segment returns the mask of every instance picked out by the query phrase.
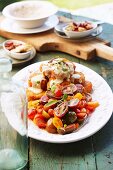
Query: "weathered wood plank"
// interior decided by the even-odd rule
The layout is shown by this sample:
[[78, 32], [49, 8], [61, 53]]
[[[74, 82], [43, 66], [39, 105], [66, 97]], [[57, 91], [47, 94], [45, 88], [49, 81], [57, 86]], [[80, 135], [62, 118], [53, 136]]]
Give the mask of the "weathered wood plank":
[[[96, 164], [97, 165], [97, 169], [100, 170], [104, 169], [111, 170], [113, 169], [113, 136], [112, 129], [113, 119], [113, 115], [110, 120], [105, 126], [104, 128], [103, 128], [92, 137], [93, 144], [94, 148]], [[87, 65], [87, 66], [95, 71], [101, 75], [108, 83], [113, 90], [113, 62], [105, 61], [107, 60], [97, 58], [96, 60], [91, 63], [91, 61], [86, 63], [87, 62], [81, 61], [82, 64]], [[107, 105], [106, 106], [107, 108]]]
[[95, 160], [92, 147], [91, 140], [90, 138], [86, 139], [86, 140], [74, 143], [66, 144], [51, 144], [47, 143], [39, 142], [35, 140], [31, 139], [30, 146], [30, 170], [37, 170], [35, 169], [42, 170], [70, 170], [68, 169], [73, 170], [96, 170], [95, 165]]

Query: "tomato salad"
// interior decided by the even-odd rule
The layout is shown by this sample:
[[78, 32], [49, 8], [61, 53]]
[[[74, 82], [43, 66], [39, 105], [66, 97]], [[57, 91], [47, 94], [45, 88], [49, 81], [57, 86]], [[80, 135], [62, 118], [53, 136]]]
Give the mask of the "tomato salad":
[[93, 27], [92, 23], [86, 21], [84, 22], [78, 23], [74, 22], [70, 23], [69, 24], [66, 29], [68, 31], [82, 32], [85, 31], [93, 29]]
[[52, 133], [57, 133], [63, 135], [69, 133], [71, 133], [76, 130], [83, 125], [84, 121], [88, 118], [99, 105], [98, 101], [93, 101], [91, 96], [92, 90], [92, 84], [90, 81], [86, 80], [84, 74], [81, 72], [76, 71], [76, 67], [74, 63], [64, 58], [57, 58], [51, 60], [45, 64], [40, 65], [40, 71], [38, 71], [30, 75], [28, 82], [28, 85], [27, 94], [29, 102], [28, 103], [28, 118], [34, 122], [34, 124], [40, 128], [45, 129], [47, 132]]

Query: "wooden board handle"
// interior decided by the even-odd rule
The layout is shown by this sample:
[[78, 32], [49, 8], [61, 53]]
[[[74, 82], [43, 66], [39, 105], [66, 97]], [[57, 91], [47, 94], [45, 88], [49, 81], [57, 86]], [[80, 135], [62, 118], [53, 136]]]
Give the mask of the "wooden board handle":
[[113, 48], [110, 47], [103, 44], [96, 44], [95, 48], [96, 46], [96, 55], [100, 57], [108, 60], [113, 61]]
[[[93, 58], [95, 55], [95, 50], [94, 50], [91, 48], [90, 47], [86, 49], [86, 46], [85, 45], [81, 45], [81, 46], [76, 44], [75, 46], [74, 44], [67, 42], [69, 41], [65, 42], [61, 42], [57, 40], [57, 42], [50, 42], [44, 43], [41, 45], [40, 46], [38, 50], [42, 52], [47, 51], [58, 51], [67, 53], [82, 59], [87, 60]], [[83, 46], [83, 48], [80, 47]]]

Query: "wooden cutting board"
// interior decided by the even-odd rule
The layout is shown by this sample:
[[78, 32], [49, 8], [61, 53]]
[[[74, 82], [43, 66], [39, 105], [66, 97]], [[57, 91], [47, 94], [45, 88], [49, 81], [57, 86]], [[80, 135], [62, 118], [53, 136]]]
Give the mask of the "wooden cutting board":
[[[110, 46], [110, 42], [97, 38], [95, 38], [86, 42], [79, 42], [69, 41], [65, 39], [59, 37], [55, 34], [53, 28], [52, 30], [41, 33], [24, 35], [10, 33], [5, 31], [0, 28], [0, 35], [6, 38], [10, 39], [14, 39], [21, 40], [25, 42], [29, 43], [35, 47], [37, 51], [41, 52], [50, 51], [59, 51], [67, 53], [79, 58], [81, 58], [85, 60], [88, 60], [96, 56], [107, 59], [111, 61], [113, 61], [113, 48], [109, 47]], [[4, 18], [0, 18], [0, 23], [3, 19]]]

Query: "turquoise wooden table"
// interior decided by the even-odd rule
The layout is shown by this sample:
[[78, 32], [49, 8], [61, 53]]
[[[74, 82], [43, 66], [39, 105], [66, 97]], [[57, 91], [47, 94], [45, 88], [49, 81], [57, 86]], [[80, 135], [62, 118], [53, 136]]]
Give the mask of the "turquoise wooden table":
[[[29, 138], [29, 156], [28, 154], [29, 161], [28, 165], [27, 170], [106, 170], [113, 170], [113, 117], [111, 117], [111, 118], [107, 124], [98, 132], [92, 136], [88, 138], [81, 141], [67, 144], [54, 144], [42, 142]], [[13, 68], [12, 75], [13, 75], [21, 69], [28, 65], [33, 63], [50, 59], [57, 56], [62, 57], [64, 57], [70, 60], [84, 65], [92, 69], [102, 76], [107, 82], [113, 90], [113, 62], [108, 61], [103, 59], [101, 59], [95, 56], [95, 59], [90, 61], [85, 61], [64, 53], [58, 52], [48, 52], [46, 53], [37, 53], [36, 57], [30, 62], [29, 62], [24, 65], [16, 67]], [[113, 26], [108, 24], [104, 24], [104, 30], [102, 34], [99, 36], [102, 38], [107, 39], [112, 42], [113, 42]], [[5, 39], [1, 37], [1, 43]]]

